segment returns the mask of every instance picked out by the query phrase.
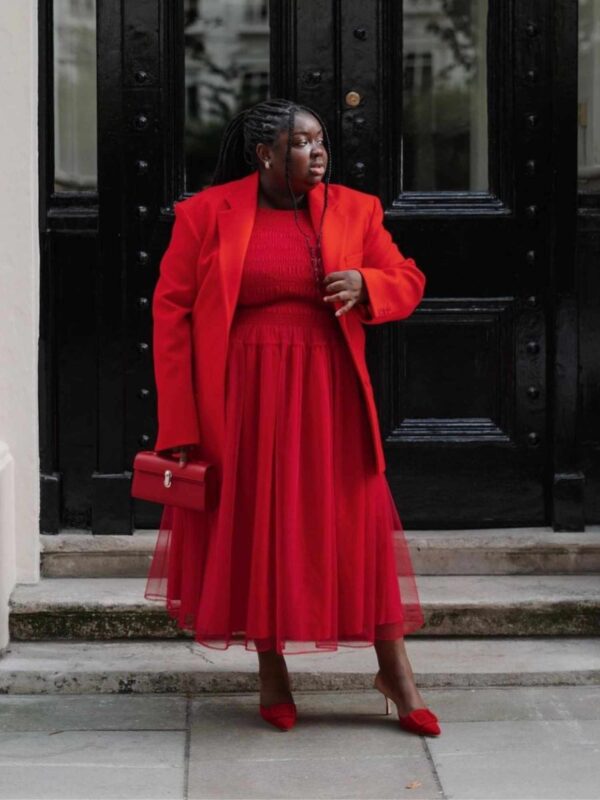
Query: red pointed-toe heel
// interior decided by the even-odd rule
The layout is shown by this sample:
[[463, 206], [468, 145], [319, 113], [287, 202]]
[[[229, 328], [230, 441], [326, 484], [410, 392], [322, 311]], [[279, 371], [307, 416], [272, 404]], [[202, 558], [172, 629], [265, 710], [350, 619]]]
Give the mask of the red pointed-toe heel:
[[[430, 709], [424, 707], [411, 710], [409, 714], [402, 716], [398, 715], [398, 721], [401, 727], [406, 730], [421, 735], [431, 735], [436, 736], [441, 733], [438, 718]], [[394, 699], [386, 692], [379, 671], [375, 676], [373, 687], [383, 694], [385, 698], [387, 715], [391, 714], [391, 703]]]
[[266, 706], [259, 704], [260, 713], [263, 719], [281, 730], [288, 730], [295, 725], [297, 718], [297, 711], [295, 703], [279, 703]]
[[[292, 697], [287, 668], [283, 660], [284, 680], [284, 684], [278, 683], [281, 690], [285, 684], [290, 700], [286, 702], [281, 702], [265, 705], [259, 701], [259, 706], [260, 714], [263, 719], [281, 730], [289, 730], [294, 726], [297, 720], [297, 709]], [[262, 683], [261, 673], [259, 668], [259, 679]]]

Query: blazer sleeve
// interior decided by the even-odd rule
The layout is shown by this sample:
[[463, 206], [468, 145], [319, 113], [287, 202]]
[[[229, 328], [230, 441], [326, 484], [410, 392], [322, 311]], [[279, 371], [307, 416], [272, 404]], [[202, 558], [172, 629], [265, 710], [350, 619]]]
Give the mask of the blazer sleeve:
[[363, 266], [357, 270], [361, 272], [369, 301], [354, 306], [364, 324], [379, 324], [402, 319], [411, 315], [422, 299], [426, 282], [426, 277], [412, 258], [406, 258], [400, 251], [383, 223], [383, 207], [379, 197], [373, 195], [373, 208], [366, 231], [363, 247]]
[[199, 445], [199, 430], [195, 400], [192, 363], [193, 357], [191, 316], [197, 292], [196, 279], [196, 261], [199, 248], [199, 240], [181, 203], [175, 205], [175, 219], [170, 241], [161, 261], [159, 278], [154, 291], [152, 304], [153, 324], [153, 350], [154, 368], [157, 392], [158, 433], [154, 450], [161, 451], [186, 444]]

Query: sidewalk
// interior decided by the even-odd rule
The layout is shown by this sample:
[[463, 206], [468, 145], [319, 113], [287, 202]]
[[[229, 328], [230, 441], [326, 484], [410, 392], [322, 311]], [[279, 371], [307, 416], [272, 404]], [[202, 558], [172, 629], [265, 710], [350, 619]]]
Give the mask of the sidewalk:
[[423, 697], [439, 718], [443, 733], [437, 738], [414, 736], [395, 725], [395, 714], [384, 716], [384, 698], [374, 690], [314, 692], [294, 691], [299, 717], [296, 727], [286, 733], [275, 730], [258, 716], [258, 693], [171, 695], [144, 694], [0, 695], [0, 800], [60, 800], [202, 798], [435, 798], [499, 798], [577, 800], [600, 798], [600, 685], [481, 688], [421, 688]]

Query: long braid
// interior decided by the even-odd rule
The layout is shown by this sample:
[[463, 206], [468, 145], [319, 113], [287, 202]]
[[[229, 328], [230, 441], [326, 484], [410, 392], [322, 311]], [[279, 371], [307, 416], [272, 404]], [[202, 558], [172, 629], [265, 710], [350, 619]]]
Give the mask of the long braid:
[[296, 198], [291, 186], [290, 177], [291, 145], [293, 134], [296, 108], [292, 107], [289, 112], [288, 117], [288, 135], [285, 160], [285, 172], [287, 187], [293, 203], [295, 214], [296, 224], [297, 222], [297, 203]]
[[211, 185], [215, 185], [242, 177], [249, 172], [242, 165], [244, 158], [244, 139], [243, 132], [244, 122], [248, 112], [244, 110], [232, 118], [225, 129], [222, 138], [216, 166]]
[[330, 139], [325, 123], [317, 113], [309, 107], [281, 98], [266, 100], [240, 112], [231, 119], [224, 131], [212, 181], [213, 186], [247, 176], [258, 167], [256, 149], [258, 143], [273, 144], [287, 123], [288, 137], [285, 160], [287, 184], [294, 208], [296, 225], [306, 240], [312, 255], [312, 249], [304, 232], [299, 224], [297, 200], [291, 186], [289, 171], [291, 156], [291, 144], [296, 113], [305, 110], [317, 119], [323, 131], [328, 159], [328, 164], [324, 180], [325, 185], [324, 202], [317, 236], [316, 251], [317, 258], [321, 260], [321, 239], [325, 215], [328, 205], [329, 184], [332, 172], [332, 161]]

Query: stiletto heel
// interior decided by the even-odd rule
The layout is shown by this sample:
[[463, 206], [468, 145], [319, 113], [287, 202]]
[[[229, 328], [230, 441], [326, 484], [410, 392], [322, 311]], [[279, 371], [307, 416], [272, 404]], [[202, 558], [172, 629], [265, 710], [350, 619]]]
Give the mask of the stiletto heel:
[[[406, 730], [420, 735], [422, 734], [438, 736], [441, 732], [437, 716], [427, 708], [423, 707], [412, 710], [409, 714], [402, 716], [398, 715], [398, 721], [401, 727]], [[391, 713], [391, 701], [395, 702], [384, 689], [379, 671], [374, 678], [373, 687], [384, 695], [386, 703], [386, 715]]]

